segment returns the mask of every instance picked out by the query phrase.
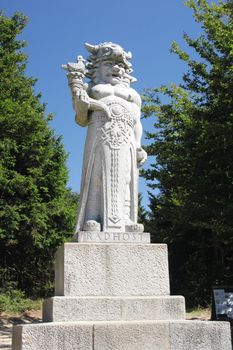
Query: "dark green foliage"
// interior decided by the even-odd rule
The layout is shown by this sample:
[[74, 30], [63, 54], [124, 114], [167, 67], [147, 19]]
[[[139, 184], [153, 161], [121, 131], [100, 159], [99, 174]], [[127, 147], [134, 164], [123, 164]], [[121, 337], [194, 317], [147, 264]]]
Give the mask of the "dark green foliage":
[[146, 209], [143, 207], [142, 202], [143, 196], [142, 198], [142, 193], [139, 193], [138, 198], [138, 222], [144, 224], [146, 223], [147, 213]]
[[169, 243], [172, 284], [172, 292], [185, 294], [189, 305], [205, 304], [210, 301], [211, 286], [218, 284], [233, 285], [233, 143], [233, 11], [233, 5], [231, 0], [222, 1], [210, 5], [206, 0], [195, 1], [190, 0], [185, 3], [193, 10], [195, 20], [201, 24], [203, 33], [196, 39], [192, 39], [185, 33], [184, 38], [189, 47], [194, 49], [196, 59], [192, 59], [190, 55], [180, 49], [175, 42], [172, 46], [172, 51], [188, 64], [188, 71], [183, 77], [183, 83], [179, 86], [172, 84], [168, 87], [162, 87], [148, 92], [145, 98], [144, 113], [145, 117], [154, 116], [155, 133], [147, 133], [152, 142], [147, 148], [149, 155], [154, 156], [151, 166], [144, 174], [152, 189], [150, 205], [150, 228], [154, 233], [154, 241], [162, 241]]
[[1, 290], [0, 293], [0, 313], [12, 314], [16, 314], [23, 313], [30, 310], [36, 310], [41, 309], [41, 300], [35, 300], [29, 299], [25, 297], [25, 293], [19, 290], [17, 290], [9, 288], [5, 293], [1, 293]]
[[60, 138], [55, 136], [48, 123], [52, 116], [45, 117], [45, 106], [40, 103], [40, 95], [36, 96], [33, 89], [36, 80], [25, 76], [26, 56], [20, 49], [24, 47], [24, 42], [16, 40], [17, 35], [21, 33], [27, 21], [23, 15], [15, 14], [11, 19], [1, 14], [0, 19], [0, 154], [0, 275], [1, 287], [5, 289], [14, 282], [16, 288], [23, 290], [29, 295], [44, 294], [51, 288], [53, 257], [56, 249], [73, 231], [77, 201], [77, 195], [73, 194], [66, 187], [67, 180], [66, 155]]

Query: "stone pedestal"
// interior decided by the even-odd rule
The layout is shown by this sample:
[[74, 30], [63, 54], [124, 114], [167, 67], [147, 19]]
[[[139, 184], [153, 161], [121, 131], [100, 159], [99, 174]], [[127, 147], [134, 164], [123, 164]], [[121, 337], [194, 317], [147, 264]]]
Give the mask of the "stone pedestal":
[[56, 258], [55, 275], [55, 295], [64, 296], [161, 296], [170, 294], [169, 283], [167, 246], [164, 244], [125, 244], [121, 243], [111, 244], [67, 243], [58, 250]]
[[107, 242], [108, 236], [101, 236], [105, 243], [97, 243], [67, 243], [59, 249], [56, 255], [55, 282], [55, 297], [45, 300], [43, 306], [43, 323], [13, 327], [13, 350], [153, 350], [231, 350], [230, 325], [226, 322], [219, 322], [185, 321], [185, 305], [184, 298], [180, 296], [170, 296], [168, 267], [167, 246], [163, 244], [148, 244], [148, 240], [143, 238], [141, 242], [132, 242], [133, 236], [130, 238], [131, 242], [119, 243]]
[[121, 321], [144, 320], [163, 320], [184, 319], [185, 311], [185, 307], [184, 298], [180, 296], [158, 296], [153, 297], [147, 296], [149, 297], [55, 297], [45, 300], [43, 306], [43, 322], [87, 321]]
[[13, 332], [13, 350], [99, 350], [231, 350], [231, 345], [229, 324], [225, 322], [191, 321], [164, 321], [146, 321], [97, 322], [58, 322], [15, 326]]

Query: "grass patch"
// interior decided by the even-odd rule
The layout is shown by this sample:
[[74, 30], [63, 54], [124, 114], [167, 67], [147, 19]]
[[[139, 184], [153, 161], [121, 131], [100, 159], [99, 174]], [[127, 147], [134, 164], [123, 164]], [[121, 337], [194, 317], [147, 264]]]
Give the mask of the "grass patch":
[[14, 290], [10, 289], [9, 291], [3, 292], [0, 291], [0, 313], [11, 314], [21, 314], [27, 311], [33, 310], [37, 310], [41, 308], [41, 300], [33, 300], [25, 297], [25, 293], [19, 290]]
[[198, 307], [196, 308], [188, 309], [186, 313], [186, 317], [189, 319], [195, 318], [202, 319], [210, 319], [211, 315], [211, 307], [203, 308], [205, 307]]

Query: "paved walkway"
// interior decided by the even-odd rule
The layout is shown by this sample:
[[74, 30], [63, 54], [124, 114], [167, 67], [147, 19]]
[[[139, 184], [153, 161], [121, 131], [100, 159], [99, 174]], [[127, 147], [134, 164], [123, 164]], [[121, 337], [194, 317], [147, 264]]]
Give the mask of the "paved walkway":
[[33, 316], [33, 318], [30, 314], [22, 317], [13, 317], [9, 318], [3, 317], [0, 318], [0, 350], [11, 350], [12, 346], [12, 331], [13, 325], [22, 324], [36, 323], [41, 322], [41, 312], [35, 312]]
[[10, 350], [11, 348], [12, 329], [12, 324], [7, 322], [6, 320], [1, 320], [0, 333], [0, 350]]

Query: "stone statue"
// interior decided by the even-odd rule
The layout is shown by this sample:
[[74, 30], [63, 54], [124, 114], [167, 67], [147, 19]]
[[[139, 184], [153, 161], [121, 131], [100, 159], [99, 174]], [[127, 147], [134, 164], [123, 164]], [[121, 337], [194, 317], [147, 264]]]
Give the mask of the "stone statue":
[[[130, 75], [132, 71], [130, 60], [131, 52], [125, 52], [121, 46], [108, 42], [93, 46], [89, 44], [85, 45], [90, 54], [86, 63], [82, 56], [78, 56], [77, 63], [69, 63], [62, 67], [68, 71], [68, 78], [73, 100], [73, 104], [76, 114], [75, 120], [79, 125], [88, 127], [84, 154], [79, 209], [77, 225], [77, 231], [132, 232], [143, 232], [143, 225], [137, 223], [138, 200], [138, 168], [145, 162], [147, 155], [141, 146], [142, 126], [140, 120], [141, 99], [138, 93], [130, 87], [131, 83], [137, 80]], [[90, 79], [88, 84], [82, 81], [86, 77]]]

